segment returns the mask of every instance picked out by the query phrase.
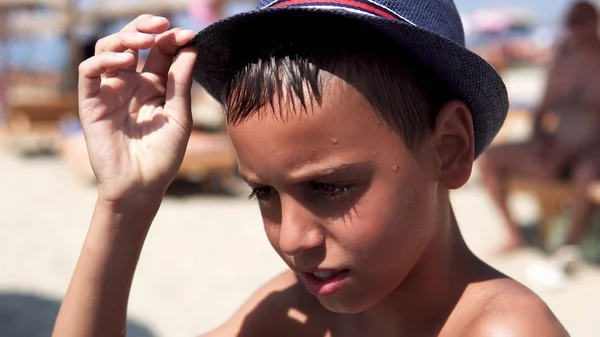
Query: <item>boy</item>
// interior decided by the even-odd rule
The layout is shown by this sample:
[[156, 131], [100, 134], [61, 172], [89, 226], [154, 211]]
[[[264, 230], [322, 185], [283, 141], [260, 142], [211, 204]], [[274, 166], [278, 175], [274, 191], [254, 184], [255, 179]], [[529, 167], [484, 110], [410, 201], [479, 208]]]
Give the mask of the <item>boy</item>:
[[[166, 19], [141, 15], [121, 32], [99, 41], [96, 56], [80, 66], [80, 111], [91, 160], [99, 185], [99, 197], [83, 251], [56, 323], [55, 336], [116, 336], [124, 334], [128, 293], [144, 239], [163, 196], [181, 162], [191, 124], [189, 91], [192, 76], [225, 106], [229, 134], [237, 153], [240, 172], [258, 201], [269, 241], [291, 270], [266, 283], [228, 322], [206, 336], [562, 336], [568, 335], [543, 302], [530, 291], [476, 259], [464, 243], [449, 204], [449, 190], [461, 187], [469, 178], [474, 158], [487, 146], [502, 123], [507, 108], [506, 93], [501, 80], [490, 66], [464, 48], [460, 20], [452, 1], [389, 1], [385, 4], [368, 1], [306, 1], [294, 0], [260, 4], [260, 10], [228, 18], [199, 33], [169, 29]], [[135, 73], [136, 50], [152, 47], [144, 71]]]

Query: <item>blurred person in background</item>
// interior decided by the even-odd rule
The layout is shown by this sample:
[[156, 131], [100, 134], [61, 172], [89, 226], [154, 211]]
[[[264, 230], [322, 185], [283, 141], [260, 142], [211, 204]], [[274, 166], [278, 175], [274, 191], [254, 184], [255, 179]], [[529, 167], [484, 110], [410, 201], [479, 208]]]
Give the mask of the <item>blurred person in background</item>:
[[[587, 194], [588, 185], [600, 176], [600, 108], [600, 77], [600, 41], [598, 37], [598, 14], [596, 8], [589, 2], [580, 1], [572, 4], [565, 17], [566, 36], [564, 40], [558, 45], [556, 58], [550, 71], [544, 96], [536, 111], [533, 138], [528, 142], [498, 146], [488, 150], [479, 161], [484, 183], [503, 215], [509, 235], [502, 251], [517, 249], [523, 245], [517, 226], [507, 206], [507, 184], [512, 177], [528, 177], [546, 180], [566, 180], [572, 182], [575, 187], [572, 205], [572, 218], [567, 236], [564, 242], [565, 247], [574, 247], [579, 241], [589, 220], [592, 206]], [[552, 121], [555, 126], [548, 128], [548, 121]]]

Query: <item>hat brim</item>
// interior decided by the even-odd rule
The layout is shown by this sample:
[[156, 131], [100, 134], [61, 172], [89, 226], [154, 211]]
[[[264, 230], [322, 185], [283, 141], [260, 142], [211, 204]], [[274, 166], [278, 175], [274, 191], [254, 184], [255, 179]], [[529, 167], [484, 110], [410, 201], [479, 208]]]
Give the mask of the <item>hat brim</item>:
[[504, 83], [494, 68], [479, 56], [457, 43], [406, 22], [351, 12], [341, 9], [326, 9], [294, 7], [284, 7], [251, 11], [228, 17], [213, 24], [198, 33], [190, 43], [198, 48], [198, 56], [194, 71], [194, 80], [204, 87], [211, 96], [222, 103], [222, 92], [224, 85], [233, 75], [234, 62], [249, 49], [256, 49], [256, 45], [265, 45], [285, 40], [286, 32], [302, 30], [308, 25], [313, 25], [317, 22], [326, 23], [332, 20], [349, 20], [372, 27], [396, 42], [412, 54], [435, 73], [459, 96], [470, 109], [474, 126], [475, 150], [476, 157], [487, 148], [503, 124], [508, 111], [508, 95]]

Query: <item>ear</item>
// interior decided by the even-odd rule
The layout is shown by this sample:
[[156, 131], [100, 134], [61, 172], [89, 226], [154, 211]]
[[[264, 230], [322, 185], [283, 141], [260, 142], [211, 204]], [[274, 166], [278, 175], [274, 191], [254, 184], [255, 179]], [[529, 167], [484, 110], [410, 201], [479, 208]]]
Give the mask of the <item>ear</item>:
[[449, 189], [456, 189], [461, 187], [469, 180], [472, 170], [474, 159], [474, 134], [472, 117], [469, 108], [462, 102], [454, 100], [447, 103], [441, 108], [436, 119], [434, 131], [430, 139], [434, 147], [437, 158], [439, 181]]

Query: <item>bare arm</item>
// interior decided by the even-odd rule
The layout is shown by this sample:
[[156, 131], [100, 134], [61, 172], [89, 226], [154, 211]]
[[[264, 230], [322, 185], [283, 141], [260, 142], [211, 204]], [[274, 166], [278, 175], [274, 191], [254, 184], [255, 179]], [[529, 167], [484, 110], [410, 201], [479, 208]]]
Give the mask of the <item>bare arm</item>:
[[98, 199], [90, 227], [68, 290], [60, 310], [52, 336], [125, 336], [127, 304], [130, 290], [135, 270], [147, 232], [160, 204], [161, 195], [153, 200], [117, 205]]
[[[121, 31], [97, 42], [95, 56], [83, 62], [79, 70], [79, 112], [91, 165], [98, 183], [98, 198], [87, 236], [68, 290], [58, 315], [53, 335], [57, 337], [125, 336], [127, 303], [133, 277], [145, 238], [167, 188], [180, 167], [191, 131], [191, 99], [190, 94], [193, 66], [196, 59], [194, 48], [187, 48], [175, 55], [176, 50], [190, 41], [196, 32], [178, 29], [168, 30], [169, 22], [165, 18], [142, 15], [130, 23]], [[151, 49], [143, 71], [137, 72], [139, 49]]]

